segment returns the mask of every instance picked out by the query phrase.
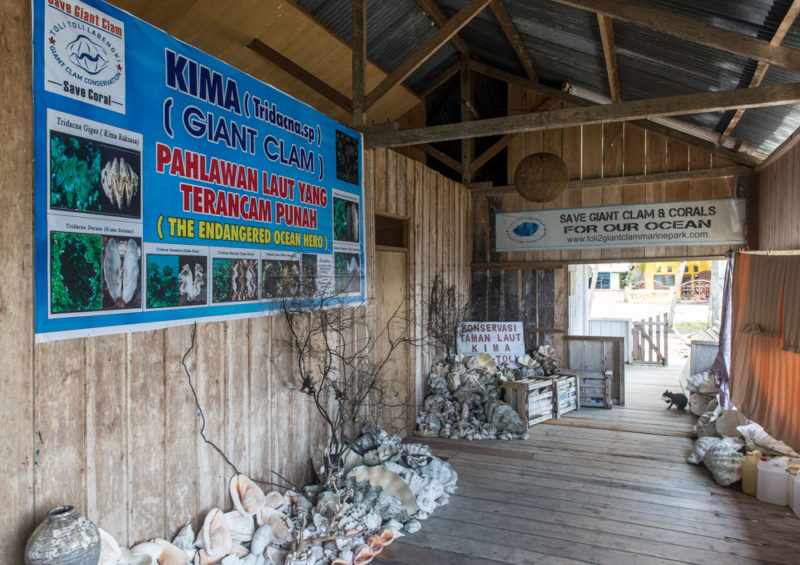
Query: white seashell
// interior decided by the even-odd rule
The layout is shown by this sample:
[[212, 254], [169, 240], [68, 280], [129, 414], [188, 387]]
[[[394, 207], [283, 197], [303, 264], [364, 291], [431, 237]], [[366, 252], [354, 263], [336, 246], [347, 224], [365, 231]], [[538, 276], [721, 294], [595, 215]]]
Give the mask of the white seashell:
[[200, 549], [195, 556], [193, 563], [195, 565], [216, 565], [220, 564], [225, 556], [211, 557], [205, 549]]
[[348, 478], [352, 476], [358, 482], [365, 481], [369, 481], [372, 485], [379, 486], [388, 494], [397, 497], [401, 502], [410, 516], [417, 512], [417, 505], [413, 494], [403, 480], [395, 473], [382, 466], [372, 467], [366, 467], [362, 466], [354, 469], [348, 474]]
[[229, 488], [232, 501], [235, 509], [244, 516], [253, 517], [265, 503], [265, 496], [262, 490], [253, 481], [243, 474], [239, 474], [232, 477]]
[[751, 451], [758, 449], [767, 455], [783, 455], [791, 457], [800, 457], [796, 451], [782, 441], [777, 440], [769, 435], [758, 423], [752, 422], [749, 424], [737, 427], [737, 429], [745, 439], [747, 450]]
[[746, 425], [748, 422], [747, 418], [740, 412], [736, 410], [724, 410], [721, 416], [718, 417], [715, 422], [716, 429], [719, 434], [724, 437], [740, 437], [740, 433], [737, 428]]
[[404, 527], [404, 531], [409, 534], [415, 533], [421, 529], [421, 523], [417, 519], [412, 519], [405, 523]]
[[263, 555], [266, 548], [271, 541], [273, 535], [272, 526], [268, 524], [264, 524], [256, 530], [253, 536], [250, 548], [252, 553], [260, 555]]
[[696, 392], [706, 394], [717, 394], [719, 390], [710, 371], [703, 371], [703, 372], [695, 374], [687, 378], [685, 389], [691, 392]]
[[276, 491], [272, 491], [265, 495], [265, 504], [270, 507], [277, 510], [281, 510], [285, 507], [287, 503], [285, 497], [280, 493]]
[[158, 565], [189, 565], [189, 560], [188, 556], [184, 551], [168, 541], [160, 538], [150, 540], [161, 547], [161, 552], [157, 558]]
[[292, 524], [288, 517], [281, 512], [265, 505], [257, 515], [257, 519], [260, 526], [267, 525], [271, 526], [272, 530], [272, 537], [269, 543], [283, 544], [291, 539], [292, 529]]
[[97, 565], [115, 565], [122, 560], [122, 554], [119, 546], [115, 539], [106, 531], [98, 527], [101, 545], [101, 550], [99, 560]]
[[193, 540], [196, 538], [190, 522], [181, 529], [175, 537], [172, 542], [175, 546], [183, 550], [187, 555], [190, 561], [193, 560], [197, 550], [194, 545]]
[[140, 269], [139, 266], [139, 247], [133, 239], [128, 239], [126, 247], [127, 247], [123, 264], [123, 279], [122, 296], [123, 302], [128, 303], [133, 297], [138, 286]]
[[207, 515], [204, 521], [201, 532], [203, 547], [208, 557], [214, 558], [219, 557], [223, 557], [229, 553], [233, 544], [230, 530], [226, 519], [223, 512], [217, 508], [213, 508]]
[[131, 552], [135, 555], [146, 555], [150, 556], [153, 560], [157, 560], [161, 554], [162, 550], [161, 546], [159, 544], [151, 542], [143, 542], [136, 545], [131, 548]]
[[275, 547], [269, 546], [266, 553], [269, 565], [285, 565], [288, 552]]
[[231, 534], [232, 542], [235, 544], [247, 543], [251, 541], [256, 527], [253, 517], [242, 515], [237, 509], [224, 514], [226, 520]]
[[242, 559], [235, 555], [228, 555], [221, 560], [221, 565], [242, 565]]
[[156, 559], [145, 553], [135, 554], [128, 548], [120, 547], [121, 558], [121, 562], [130, 565], [157, 565]]
[[109, 295], [114, 303], [118, 300], [122, 294], [122, 278], [121, 273], [122, 259], [119, 253], [119, 247], [115, 238], [110, 238], [105, 245], [103, 256], [103, 273], [106, 283]]

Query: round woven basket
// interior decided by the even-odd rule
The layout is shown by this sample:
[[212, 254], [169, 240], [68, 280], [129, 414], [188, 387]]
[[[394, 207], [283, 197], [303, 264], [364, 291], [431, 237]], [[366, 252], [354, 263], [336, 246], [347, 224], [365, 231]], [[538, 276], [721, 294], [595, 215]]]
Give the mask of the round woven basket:
[[547, 202], [556, 198], [566, 189], [568, 182], [568, 176], [567, 167], [564, 161], [556, 155], [551, 153], [535, 153], [524, 158], [516, 168], [514, 180], [516, 189], [523, 198], [535, 202]]

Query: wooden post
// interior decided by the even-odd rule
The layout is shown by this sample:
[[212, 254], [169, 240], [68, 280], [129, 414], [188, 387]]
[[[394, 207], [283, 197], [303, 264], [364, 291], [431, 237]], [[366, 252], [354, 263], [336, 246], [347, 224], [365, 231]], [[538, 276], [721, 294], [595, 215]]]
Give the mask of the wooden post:
[[[468, 57], [462, 55], [461, 62], [460, 78], [461, 118], [462, 122], [470, 121], [474, 118], [472, 113], [474, 108], [472, 92], [472, 76]], [[461, 158], [462, 182], [467, 183], [472, 181], [471, 163], [474, 157], [474, 139], [470, 138], [465, 138], [461, 140]]]
[[364, 127], [366, 121], [365, 117], [364, 104], [366, 85], [366, 42], [367, 38], [366, 27], [366, 0], [353, 0], [352, 15], [352, 30], [353, 40], [352, 63], [352, 87], [353, 111], [352, 124], [354, 128]]

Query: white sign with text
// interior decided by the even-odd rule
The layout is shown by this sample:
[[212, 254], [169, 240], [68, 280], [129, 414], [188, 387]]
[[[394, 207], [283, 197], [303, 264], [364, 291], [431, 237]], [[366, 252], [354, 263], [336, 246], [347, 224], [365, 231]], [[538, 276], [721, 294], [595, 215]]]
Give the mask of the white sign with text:
[[462, 322], [459, 327], [457, 346], [457, 353], [465, 355], [476, 355], [482, 353], [490, 354], [497, 363], [514, 363], [518, 357], [525, 354], [525, 348], [523, 326], [521, 322]]

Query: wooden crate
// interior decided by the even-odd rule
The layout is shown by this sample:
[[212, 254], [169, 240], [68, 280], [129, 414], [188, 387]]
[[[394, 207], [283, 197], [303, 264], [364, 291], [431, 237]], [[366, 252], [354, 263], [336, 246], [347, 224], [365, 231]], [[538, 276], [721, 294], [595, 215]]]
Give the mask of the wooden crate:
[[560, 418], [567, 413], [580, 408], [580, 404], [579, 400], [581, 395], [580, 384], [580, 379], [575, 374], [561, 374], [557, 373], [553, 378], [554, 400], [554, 410], [556, 419]]
[[577, 375], [579, 382], [580, 403], [581, 407], [591, 407], [612, 408], [612, 380], [613, 376], [610, 370], [603, 372], [570, 370]]
[[506, 381], [503, 385], [505, 392], [505, 401], [512, 406], [521, 418], [526, 421], [529, 427], [543, 421], [549, 420], [554, 417], [554, 406], [553, 381], [549, 378], [538, 378], [516, 381]]

